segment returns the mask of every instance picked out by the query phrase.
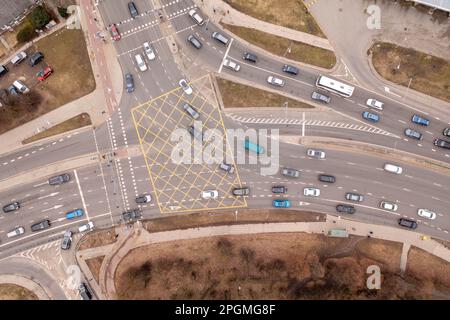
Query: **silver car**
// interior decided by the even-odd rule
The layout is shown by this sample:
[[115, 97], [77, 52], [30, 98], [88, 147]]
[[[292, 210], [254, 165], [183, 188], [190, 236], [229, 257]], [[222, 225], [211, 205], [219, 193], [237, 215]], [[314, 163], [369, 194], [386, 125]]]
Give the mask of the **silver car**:
[[195, 120], [197, 120], [200, 116], [200, 115], [192, 106], [187, 103], [184, 103], [182, 107], [185, 112], [189, 115]]
[[267, 80], [268, 83], [273, 85], [276, 86], [283, 87], [285, 84], [284, 80], [283, 80], [272, 75], [268, 77]]
[[223, 66], [224, 66], [232, 70], [236, 71], [236, 72], [240, 70], [240, 65], [230, 60], [226, 59], [224, 59]]
[[331, 97], [328, 96], [314, 91], [312, 94], [311, 98], [318, 101], [323, 103], [327, 103], [327, 104], [331, 102]]
[[319, 159], [324, 159], [325, 157], [325, 152], [321, 150], [309, 149], [307, 151], [307, 155], [311, 157], [313, 157]]
[[358, 202], [362, 202], [363, 200], [363, 196], [359, 194], [355, 193], [346, 193], [345, 198], [350, 201]]
[[283, 168], [281, 171], [282, 175], [289, 177], [298, 178], [300, 176], [300, 172], [298, 170], [290, 168]]

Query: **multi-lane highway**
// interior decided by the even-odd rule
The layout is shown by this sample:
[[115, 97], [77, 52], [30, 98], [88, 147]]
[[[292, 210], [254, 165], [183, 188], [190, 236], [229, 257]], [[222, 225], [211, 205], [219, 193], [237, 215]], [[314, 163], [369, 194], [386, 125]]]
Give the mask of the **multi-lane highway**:
[[[4, 256], [36, 244], [60, 237], [66, 229], [76, 230], [79, 225], [92, 220], [97, 227], [119, 223], [121, 212], [138, 206], [134, 200], [139, 194], [152, 194], [153, 202], [141, 206], [145, 218], [159, 217], [170, 212], [217, 208], [270, 207], [273, 199], [282, 196], [271, 194], [272, 185], [286, 185], [289, 189], [286, 195], [295, 208], [306, 208], [333, 214], [337, 203], [348, 203], [344, 198], [345, 192], [357, 192], [365, 195], [365, 201], [355, 204], [357, 212], [348, 218], [395, 226], [400, 216], [418, 220], [420, 232], [447, 239], [450, 228], [448, 215], [450, 179], [446, 175], [401, 163], [404, 173], [400, 175], [385, 173], [382, 168], [386, 160], [369, 154], [356, 154], [329, 149], [324, 160], [306, 158], [306, 147], [280, 142], [280, 166], [295, 168], [301, 171], [300, 179], [290, 179], [279, 175], [261, 176], [260, 165], [238, 164], [234, 178], [221, 179], [222, 172], [216, 164], [188, 168], [169, 164], [169, 159], [160, 156], [171, 130], [186, 127], [190, 122], [189, 117], [178, 109], [183, 101], [191, 102], [201, 112], [207, 126], [221, 129], [230, 128], [279, 128], [282, 135], [318, 136], [365, 142], [408, 152], [411, 157], [418, 155], [449, 164], [450, 151], [432, 146], [432, 142], [450, 122], [449, 116], [433, 113], [425, 106], [404, 103], [357, 86], [350, 99], [332, 95], [331, 103], [317, 111], [289, 110], [285, 112], [251, 110], [220, 112], [209, 85], [208, 73], [224, 73], [246, 83], [273, 90], [266, 80], [271, 73], [285, 80], [286, 85], [276, 90], [309, 102], [317, 77], [323, 71], [299, 64], [300, 74], [291, 77], [280, 70], [285, 61], [233, 39], [226, 47], [210, 37], [213, 31], [226, 33], [209, 21], [200, 27], [189, 17], [188, 11], [196, 6], [192, 1], [135, 1], [141, 15], [135, 19], [130, 18], [126, 0], [114, 1], [102, 0], [96, 7], [106, 27], [115, 23], [121, 34], [121, 40], [113, 42], [122, 73], [133, 74], [136, 90], [132, 93], [123, 92], [119, 105], [103, 125], [33, 145], [0, 157], [0, 178], [3, 184], [0, 193], [1, 206], [17, 200], [22, 204], [18, 211], [0, 215], [0, 253]], [[9, 189], [3, 185], [12, 177], [63, 161], [94, 153], [100, 159], [109, 152], [117, 153], [110, 164], [104, 159], [93, 165], [68, 170], [72, 178], [70, 182], [59, 186], [48, 186], [46, 175], [31, 179]], [[369, 109], [364, 104], [369, 97], [385, 102], [385, 109], [379, 113], [381, 121], [375, 124], [364, 122], [360, 113]], [[155, 61], [146, 60], [148, 71], [140, 72], [133, 57], [138, 53], [144, 56], [142, 45], [145, 41], [151, 43], [156, 53]], [[238, 184], [250, 186], [251, 194], [244, 201], [235, 199], [229, 191]], [[412, 141], [404, 136], [403, 130], [409, 126], [424, 134], [423, 141]], [[219, 189], [219, 201], [201, 200], [201, 189]], [[430, 127], [419, 127], [409, 121], [415, 112], [431, 120]], [[425, 207], [437, 213], [436, 220], [426, 221], [417, 216], [417, 209]], [[181, 77], [193, 82], [194, 94], [188, 97], [178, 86]], [[51, 228], [40, 232], [31, 232], [30, 225], [45, 219], [51, 220]], [[65, 212], [78, 208], [84, 209], [86, 215], [74, 221], [65, 219]], [[337, 183], [324, 185], [316, 178], [321, 172], [336, 175]], [[319, 198], [310, 198], [302, 195], [305, 186], [314, 186], [322, 190]], [[399, 204], [398, 212], [391, 212], [378, 208], [383, 199]], [[225, 57], [241, 64], [240, 72], [220, 67]], [[5, 235], [16, 226], [24, 226], [25, 234], [10, 239]], [[255, 65], [242, 60], [245, 51], [255, 52], [259, 59]], [[194, 34], [204, 45], [197, 50], [185, 39]], [[135, 118], [136, 112], [150, 120], [147, 124]], [[89, 34], [89, 42], [100, 42], [93, 34]]]

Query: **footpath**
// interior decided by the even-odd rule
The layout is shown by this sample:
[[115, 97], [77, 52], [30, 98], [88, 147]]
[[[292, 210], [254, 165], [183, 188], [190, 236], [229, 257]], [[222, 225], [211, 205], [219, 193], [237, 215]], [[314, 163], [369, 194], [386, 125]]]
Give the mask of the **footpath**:
[[[403, 243], [403, 248], [401, 258], [399, 262], [399, 270], [406, 271], [408, 253], [411, 246], [417, 247], [450, 263], [450, 250], [440, 243], [434, 240], [424, 240], [420, 233], [410, 231], [387, 226], [369, 224], [327, 215], [325, 222], [302, 222], [260, 223], [237, 225], [225, 225], [177, 230], [151, 233], [144, 229], [141, 222], [126, 226], [121, 226], [114, 228], [118, 238], [115, 243], [83, 250], [76, 252], [76, 258], [84, 274], [91, 280], [90, 284], [102, 296], [109, 299], [117, 299], [115, 287], [115, 272], [120, 262], [132, 249], [146, 245], [172, 241], [218, 236], [269, 233], [284, 233], [301, 232], [321, 234], [327, 235], [331, 229], [338, 229], [345, 230], [351, 235], [366, 237]], [[93, 282], [93, 275], [84, 260], [105, 256], [99, 271], [99, 283]]]

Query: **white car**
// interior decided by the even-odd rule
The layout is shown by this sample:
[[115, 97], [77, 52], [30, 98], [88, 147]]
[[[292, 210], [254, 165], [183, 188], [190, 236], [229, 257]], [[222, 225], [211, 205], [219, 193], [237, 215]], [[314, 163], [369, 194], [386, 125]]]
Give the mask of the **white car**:
[[136, 54], [135, 57], [136, 62], [138, 66], [141, 71], [145, 71], [147, 70], [147, 66], [143, 58], [140, 54]]
[[187, 95], [191, 95], [193, 93], [193, 89], [192, 88], [187, 82], [185, 79], [181, 79], [179, 82], [179, 84], [184, 91]]
[[320, 196], [320, 189], [312, 187], [308, 187], [304, 188], [304, 196], [309, 196], [316, 197]]
[[21, 93], [25, 94], [29, 92], [30, 90], [22, 81], [18, 80], [17, 80], [13, 82], [13, 86]]
[[276, 86], [283, 87], [285, 84], [284, 80], [283, 80], [272, 75], [268, 77], [267, 80], [268, 83]]
[[240, 65], [230, 60], [226, 59], [224, 59], [223, 66], [224, 66], [237, 72], [238, 71], [240, 70]]
[[204, 190], [206, 191], [202, 191], [202, 198], [205, 199], [216, 199], [218, 196], [218, 191], [216, 190]]
[[308, 156], [320, 159], [324, 159], [325, 157], [325, 152], [320, 150], [310, 149], [309, 150], [308, 148], [307, 153]]
[[377, 100], [373, 99], [369, 99], [366, 101], [366, 105], [375, 109], [382, 110], [383, 110], [384, 105], [385, 104]]
[[390, 202], [382, 201], [380, 203], [380, 208], [383, 209], [391, 211], [396, 212], [398, 208], [398, 205]]
[[417, 212], [420, 217], [426, 218], [432, 220], [434, 220], [436, 217], [436, 213], [433, 212], [427, 209], [418, 209], [418, 212]]
[[402, 173], [402, 167], [392, 164], [386, 163], [384, 166], [384, 170], [391, 173], [400, 174]]
[[197, 12], [195, 9], [193, 9], [189, 11], [189, 14], [195, 22], [199, 25], [205, 24], [203, 23], [205, 22], [204, 20]]
[[78, 228], [78, 230], [80, 233], [83, 232], [92, 230], [94, 227], [94, 226], [93, 222], [89, 222], [89, 223], [82, 225]]
[[153, 49], [151, 45], [147, 42], [145, 42], [144, 44], [143, 42], [143, 47], [148, 59], [150, 60], [154, 60], [155, 58], [155, 54]]

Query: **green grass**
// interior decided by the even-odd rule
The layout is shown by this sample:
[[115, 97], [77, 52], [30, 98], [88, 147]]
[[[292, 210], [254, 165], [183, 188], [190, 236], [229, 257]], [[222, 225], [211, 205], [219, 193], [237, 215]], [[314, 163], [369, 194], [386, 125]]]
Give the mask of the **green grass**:
[[308, 13], [303, 1], [299, 0], [225, 0], [230, 6], [241, 12], [258, 19], [274, 24], [299, 31], [311, 34], [324, 38], [326, 37], [312, 16]]
[[224, 105], [227, 108], [265, 107], [284, 107], [284, 103], [288, 102], [288, 108], [315, 108], [308, 104], [277, 94], [267, 91], [244, 85], [223, 79], [217, 78], [217, 81]]
[[373, 52], [372, 60], [374, 67], [379, 74], [386, 79], [400, 85], [407, 87], [411, 79], [410, 88], [445, 101], [450, 102], [450, 61], [408, 48], [402, 47], [389, 43], [376, 43], [369, 49]]
[[[336, 57], [332, 51], [284, 38], [270, 34], [254, 29], [226, 24], [222, 23], [223, 26], [239, 37], [276, 55], [285, 57], [289, 59], [312, 65], [318, 66], [323, 68], [330, 69], [336, 64]], [[288, 53], [289, 46], [292, 50]]]
[[92, 124], [90, 117], [87, 113], [83, 113], [70, 119], [63, 122], [52, 127], [33, 136], [22, 141], [23, 144], [34, 142], [44, 138], [50, 137], [55, 135], [73, 130], [79, 128], [87, 126]]

